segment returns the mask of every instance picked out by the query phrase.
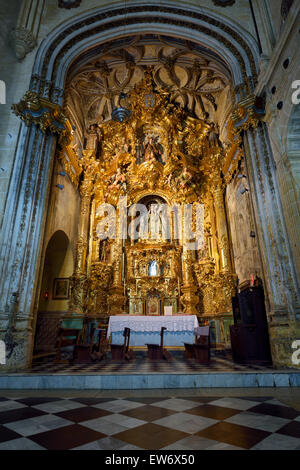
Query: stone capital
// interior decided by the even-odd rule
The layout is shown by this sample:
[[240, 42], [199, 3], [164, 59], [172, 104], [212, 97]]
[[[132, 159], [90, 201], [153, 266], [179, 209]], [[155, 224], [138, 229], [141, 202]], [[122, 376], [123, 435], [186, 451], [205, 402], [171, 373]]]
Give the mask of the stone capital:
[[23, 27], [18, 27], [11, 32], [11, 37], [12, 45], [14, 49], [17, 59], [20, 60], [24, 59], [26, 55], [30, 52], [36, 47], [37, 43], [36, 39], [31, 31]]

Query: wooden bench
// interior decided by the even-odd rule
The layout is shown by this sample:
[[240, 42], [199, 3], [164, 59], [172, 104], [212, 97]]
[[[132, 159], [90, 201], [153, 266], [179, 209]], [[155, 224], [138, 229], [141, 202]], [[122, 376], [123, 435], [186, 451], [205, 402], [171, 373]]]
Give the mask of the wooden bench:
[[167, 360], [171, 360], [172, 358], [171, 354], [163, 347], [163, 340], [164, 332], [167, 328], [162, 326], [160, 336], [161, 336], [161, 340], [160, 345], [154, 344], [146, 344], [146, 345], [148, 349], [148, 356], [149, 360], [157, 361], [158, 360], [162, 360], [166, 359]]
[[125, 327], [124, 330], [123, 334], [124, 338], [124, 342], [123, 345], [115, 344], [111, 344], [110, 346], [111, 350], [112, 360], [121, 361], [126, 360], [130, 360], [135, 358], [135, 353], [131, 350], [129, 349], [130, 335], [130, 328]]

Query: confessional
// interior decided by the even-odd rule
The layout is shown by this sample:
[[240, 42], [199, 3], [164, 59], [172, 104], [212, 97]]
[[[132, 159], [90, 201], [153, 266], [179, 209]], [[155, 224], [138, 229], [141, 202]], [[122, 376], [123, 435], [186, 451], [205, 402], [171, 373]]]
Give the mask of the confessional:
[[206, 364], [210, 362], [210, 330], [209, 325], [205, 327], [201, 327], [195, 328], [195, 334], [196, 340], [194, 344], [184, 343], [185, 349], [185, 355], [186, 359], [194, 359], [196, 363], [201, 363]]
[[120, 361], [127, 360], [131, 360], [135, 358], [135, 352], [129, 349], [130, 337], [130, 328], [125, 327], [123, 332], [124, 340], [123, 344], [112, 344], [110, 345], [112, 360]]
[[272, 362], [271, 355], [269, 338], [267, 320], [264, 301], [264, 293], [262, 285], [249, 286], [242, 290], [233, 301], [234, 323], [230, 328], [231, 343], [233, 360], [238, 363], [252, 363], [263, 364]]
[[163, 343], [164, 332], [167, 328], [162, 326], [160, 336], [161, 338], [160, 345], [156, 344], [146, 344], [146, 345], [148, 349], [148, 359], [155, 361], [157, 360], [161, 360], [165, 359], [166, 360], [171, 360], [172, 358], [171, 354], [164, 348]]
[[[59, 328], [55, 348], [56, 346], [56, 357], [55, 362], [64, 363], [74, 362], [76, 355], [76, 346], [78, 342], [78, 339], [81, 329]], [[71, 354], [71, 358], [68, 360], [62, 360], [62, 352], [67, 352]]]

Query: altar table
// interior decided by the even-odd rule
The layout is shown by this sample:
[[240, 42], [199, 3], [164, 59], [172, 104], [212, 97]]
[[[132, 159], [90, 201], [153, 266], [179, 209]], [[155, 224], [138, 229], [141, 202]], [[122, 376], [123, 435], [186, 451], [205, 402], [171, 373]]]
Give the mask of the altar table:
[[161, 327], [166, 327], [164, 334], [164, 346], [184, 346], [184, 342], [190, 343], [194, 343], [195, 337], [194, 329], [199, 327], [198, 320], [196, 315], [174, 315], [170, 316], [128, 315], [116, 315], [110, 317], [109, 320], [107, 335], [108, 339], [112, 333], [112, 344], [122, 344], [124, 340], [123, 335], [124, 328], [127, 327], [131, 329], [130, 340], [130, 346], [144, 346], [148, 343], [155, 344], [160, 344], [160, 337]]

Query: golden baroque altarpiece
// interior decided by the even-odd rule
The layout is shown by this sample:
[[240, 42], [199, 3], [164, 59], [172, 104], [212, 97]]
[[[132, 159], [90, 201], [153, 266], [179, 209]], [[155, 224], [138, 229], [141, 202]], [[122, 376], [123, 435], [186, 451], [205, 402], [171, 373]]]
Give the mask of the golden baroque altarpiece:
[[[132, 314], [162, 314], [165, 306], [173, 306], [173, 313], [194, 314], [213, 316], [231, 312], [231, 299], [235, 292], [236, 278], [232, 267], [224, 197], [225, 182], [222, 178], [222, 170], [226, 155], [214, 124], [194, 117], [180, 106], [169, 102], [168, 92], [155, 90], [150, 71], [145, 76], [125, 98], [130, 111], [130, 117], [122, 122], [112, 120], [90, 127], [85, 149], [82, 158], [78, 160], [71, 136], [67, 139], [62, 139], [62, 149], [59, 155], [74, 184], [79, 185], [81, 196], [81, 207], [79, 235], [76, 247], [76, 269], [71, 279], [72, 293], [69, 308], [71, 312], [84, 313], [88, 315], [111, 315], [126, 312]], [[199, 203], [204, 206], [204, 246], [199, 250], [187, 250], [184, 234], [174, 237], [175, 221], [171, 218], [170, 238], [166, 239], [141, 236], [136, 240], [131, 237], [100, 240], [97, 234], [97, 226], [100, 219], [96, 209], [103, 203], [114, 205], [118, 215], [120, 197], [126, 198], [128, 208], [134, 204], [166, 203], [170, 206]]]

